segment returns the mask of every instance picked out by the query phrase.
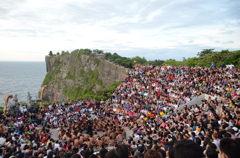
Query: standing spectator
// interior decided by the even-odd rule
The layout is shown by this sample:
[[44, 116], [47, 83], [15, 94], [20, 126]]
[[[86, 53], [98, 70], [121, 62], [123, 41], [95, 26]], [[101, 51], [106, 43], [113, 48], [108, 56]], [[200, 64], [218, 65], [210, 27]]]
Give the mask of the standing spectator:
[[220, 65], [221, 69], [224, 69], [226, 66], [224, 62], [222, 62], [221, 67]]
[[216, 68], [216, 64], [212, 61], [211, 66], [211, 68]]

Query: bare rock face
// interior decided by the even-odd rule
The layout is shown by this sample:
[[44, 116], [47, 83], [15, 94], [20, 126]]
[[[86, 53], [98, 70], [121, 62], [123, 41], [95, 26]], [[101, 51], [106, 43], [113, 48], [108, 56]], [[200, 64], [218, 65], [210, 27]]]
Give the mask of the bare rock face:
[[45, 60], [46, 64], [47, 73], [43, 82], [41, 86], [48, 85], [43, 94], [43, 100], [53, 101], [55, 97], [55, 100], [70, 99], [77, 99], [82, 96], [86, 92], [90, 93], [92, 91], [91, 95], [95, 95], [94, 92], [105, 88], [116, 82], [122, 81], [126, 76], [127, 69], [121, 66], [116, 65], [106, 60], [96, 56], [92, 54], [83, 54], [75, 52], [76, 53], [67, 54], [56, 56], [46, 56]]

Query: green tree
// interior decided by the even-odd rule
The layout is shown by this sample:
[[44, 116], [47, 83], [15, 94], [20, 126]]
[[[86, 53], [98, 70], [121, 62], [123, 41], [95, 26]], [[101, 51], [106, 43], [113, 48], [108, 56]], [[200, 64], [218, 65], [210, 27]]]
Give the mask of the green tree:
[[94, 49], [93, 51], [94, 53], [103, 54], [105, 52], [102, 50]]
[[203, 49], [200, 53], [199, 51], [197, 55], [200, 57], [211, 54], [215, 53], [213, 50], [215, 49]]
[[51, 50], [49, 53], [49, 56], [52, 56], [53, 54]]
[[138, 56], [134, 57], [133, 56], [132, 60], [135, 64], [139, 64], [143, 65], [147, 63], [147, 61], [144, 57], [142, 58]]
[[132, 59], [125, 57], [123, 57], [121, 56], [116, 53], [112, 54], [108, 52], [104, 53], [105, 55], [105, 59], [106, 59], [116, 64], [118, 64], [127, 68], [132, 68], [134, 64]]
[[110, 52], [106, 52], [105, 55], [105, 59], [109, 60], [112, 55]]

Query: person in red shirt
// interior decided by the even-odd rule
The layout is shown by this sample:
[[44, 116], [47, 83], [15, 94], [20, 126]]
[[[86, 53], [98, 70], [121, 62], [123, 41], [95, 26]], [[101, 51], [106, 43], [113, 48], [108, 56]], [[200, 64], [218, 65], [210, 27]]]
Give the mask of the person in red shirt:
[[46, 143], [48, 139], [48, 137], [46, 136], [44, 136], [41, 141], [42, 143]]

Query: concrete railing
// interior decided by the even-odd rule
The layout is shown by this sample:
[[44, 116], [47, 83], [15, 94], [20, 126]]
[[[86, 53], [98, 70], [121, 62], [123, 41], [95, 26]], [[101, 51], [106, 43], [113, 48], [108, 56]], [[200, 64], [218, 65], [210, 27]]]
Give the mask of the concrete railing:
[[201, 95], [195, 99], [187, 103], [182, 105], [176, 109], [175, 108], [175, 112], [179, 112], [183, 109], [184, 109], [186, 105], [187, 107], [188, 108], [194, 105], [201, 105], [202, 104], [202, 100], [207, 100], [210, 96], [212, 100], [213, 96], [211, 96], [207, 94], [203, 94]]

